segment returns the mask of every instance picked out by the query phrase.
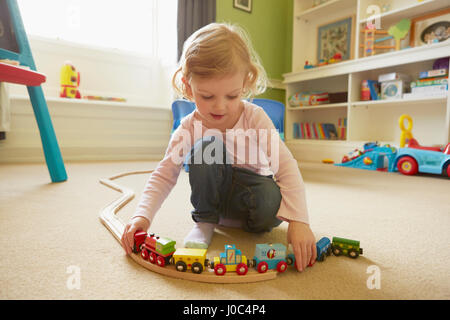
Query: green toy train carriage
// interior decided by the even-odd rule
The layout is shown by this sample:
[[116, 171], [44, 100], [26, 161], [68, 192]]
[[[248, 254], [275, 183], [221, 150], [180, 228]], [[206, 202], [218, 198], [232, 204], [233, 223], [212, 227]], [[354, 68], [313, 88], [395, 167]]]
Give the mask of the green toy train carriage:
[[363, 254], [363, 250], [360, 246], [360, 241], [336, 237], [333, 237], [332, 242], [332, 251], [335, 256], [339, 256], [343, 254], [355, 259], [356, 258], [361, 254], [362, 255]]

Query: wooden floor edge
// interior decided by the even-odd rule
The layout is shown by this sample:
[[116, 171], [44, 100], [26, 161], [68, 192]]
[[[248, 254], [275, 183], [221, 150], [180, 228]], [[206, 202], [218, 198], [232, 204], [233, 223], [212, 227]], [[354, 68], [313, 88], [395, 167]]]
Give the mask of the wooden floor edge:
[[[276, 279], [278, 272], [270, 270], [265, 273], [258, 273], [257, 271], [249, 269], [248, 273], [242, 276], [229, 272], [222, 276], [218, 276], [211, 272], [206, 270], [199, 274], [195, 274], [191, 272], [180, 272], [176, 270], [174, 266], [161, 267], [143, 259], [139, 254], [132, 253], [129, 256], [140, 265], [149, 270], [170, 277], [198, 282], [215, 283], [249, 283]], [[118, 219], [116, 215], [122, 208], [134, 198], [134, 192], [129, 189], [112, 182], [112, 180], [129, 175], [136, 174], [150, 173], [154, 171], [139, 171], [119, 174], [107, 179], [100, 179], [100, 183], [123, 194], [121, 197], [115, 200], [100, 211], [100, 219], [102, 223], [112, 234], [120, 244], [124, 226], [123, 222]]]

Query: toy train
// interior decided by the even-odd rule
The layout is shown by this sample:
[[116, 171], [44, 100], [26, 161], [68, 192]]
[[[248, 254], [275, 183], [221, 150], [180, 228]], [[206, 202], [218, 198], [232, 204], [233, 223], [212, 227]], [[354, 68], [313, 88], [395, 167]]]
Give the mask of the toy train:
[[[253, 258], [248, 258], [234, 245], [226, 244], [223, 252], [211, 260], [206, 259], [207, 249], [180, 248], [176, 249], [175, 246], [176, 242], [168, 238], [156, 236], [153, 233], [149, 234], [143, 231], [137, 231], [134, 236], [134, 240], [133, 253], [139, 253], [143, 259], [162, 267], [170, 264], [175, 265], [175, 270], [182, 272], [190, 271], [200, 275], [205, 269], [210, 268], [217, 276], [222, 276], [229, 272], [235, 272], [239, 275], [244, 275], [248, 273], [249, 268], [254, 268], [260, 273], [264, 273], [270, 270], [275, 270], [280, 273], [286, 272], [288, 266], [294, 264], [295, 260], [295, 256], [291, 253], [287, 254], [287, 247], [280, 243], [272, 244], [257, 244]], [[333, 243], [327, 237], [323, 237], [316, 243], [317, 253], [317, 261], [322, 261], [333, 252], [334, 255], [338, 256], [343, 254], [356, 259], [362, 252], [362, 248], [359, 247], [359, 241], [333, 237]]]

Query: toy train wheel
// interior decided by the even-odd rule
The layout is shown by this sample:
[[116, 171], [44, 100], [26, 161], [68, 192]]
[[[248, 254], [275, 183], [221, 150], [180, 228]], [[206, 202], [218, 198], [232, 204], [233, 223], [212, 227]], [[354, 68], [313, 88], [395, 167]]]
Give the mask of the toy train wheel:
[[238, 275], [243, 275], [247, 274], [248, 270], [248, 268], [246, 264], [242, 263], [238, 264], [238, 265], [236, 269], [236, 271]]
[[445, 170], [447, 177], [449, 177], [450, 179], [450, 164], [448, 164]]
[[335, 256], [340, 256], [342, 254], [342, 250], [338, 247], [334, 247], [333, 246], [332, 251]]
[[156, 262], [156, 258], [157, 258], [155, 253], [151, 252], [149, 256], [149, 261], [153, 264], [157, 263]]
[[160, 256], [157, 256], [156, 260], [156, 264], [161, 267], [164, 267], [165, 265], [165, 261], [164, 257]]
[[398, 161], [397, 168], [402, 174], [407, 175], [413, 175], [417, 174], [418, 170], [418, 165], [415, 159], [411, 157], [407, 156], [406, 156], [404, 157], [403, 157]]
[[277, 271], [280, 273], [282, 273], [286, 271], [287, 269], [287, 263], [284, 261], [280, 261], [277, 265]]
[[357, 250], [350, 249], [348, 252], [349, 257], [354, 258], [352, 259], [356, 259], [359, 255], [359, 252], [355, 251]]
[[194, 264], [193, 262], [191, 269], [193, 273], [197, 274], [201, 274], [203, 270], [203, 268], [202, 264], [201, 264], [197, 262], [195, 262]]
[[176, 264], [176, 270], [180, 272], [185, 272], [187, 270], [187, 266], [185, 262], [181, 261], [178, 261]]
[[293, 259], [291, 257], [287, 257], [286, 260], [286, 261], [288, 265], [292, 265], [293, 263]]
[[144, 260], [148, 260], [149, 256], [149, 254], [148, 250], [144, 249], [141, 251], [141, 256]]
[[264, 261], [260, 262], [257, 266], [257, 271], [260, 273], [264, 273], [268, 270], [268, 266], [267, 262]]
[[215, 274], [220, 276], [225, 275], [226, 271], [226, 267], [222, 264], [221, 263], [217, 264], [214, 268], [214, 270]]

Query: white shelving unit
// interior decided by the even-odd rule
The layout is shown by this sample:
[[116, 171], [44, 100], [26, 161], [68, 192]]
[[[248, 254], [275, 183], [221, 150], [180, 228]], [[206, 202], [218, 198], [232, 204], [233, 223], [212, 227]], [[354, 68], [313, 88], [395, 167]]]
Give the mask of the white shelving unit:
[[[398, 120], [401, 114], [409, 114], [413, 119], [413, 136], [423, 145], [447, 144], [450, 140], [450, 96], [437, 97], [414, 99], [360, 101], [361, 82], [368, 79], [377, 80], [379, 74], [394, 72], [408, 74], [413, 79], [418, 79], [419, 72], [432, 69], [435, 59], [450, 57], [450, 39], [443, 42], [383, 53], [364, 58], [358, 45], [364, 41], [360, 34], [372, 13], [367, 7], [375, 5], [381, 8], [381, 4], [390, 4], [390, 10], [380, 13], [381, 28], [385, 30], [405, 17], [410, 19], [450, 7], [450, 2], [446, 0], [333, 0], [312, 8], [313, 0], [294, 0], [293, 51], [292, 72], [283, 75], [286, 88], [286, 143], [298, 160], [317, 161], [327, 158], [340, 162], [343, 155], [355, 148], [361, 148], [364, 143], [370, 141], [377, 141], [381, 143], [388, 143], [398, 146], [400, 134]], [[316, 63], [317, 33], [319, 27], [345, 18], [353, 16], [352, 58], [346, 61], [306, 70], [303, 67], [306, 61]], [[293, 124], [302, 122], [319, 123], [337, 123], [339, 118], [347, 118], [347, 136], [345, 140], [293, 139]], [[348, 92], [348, 102], [308, 107], [291, 107], [287, 99], [295, 93], [309, 91]]]

